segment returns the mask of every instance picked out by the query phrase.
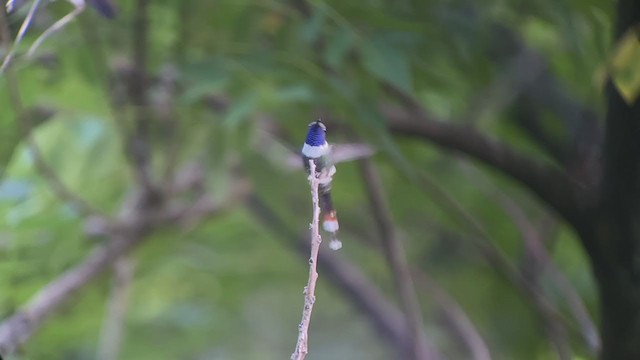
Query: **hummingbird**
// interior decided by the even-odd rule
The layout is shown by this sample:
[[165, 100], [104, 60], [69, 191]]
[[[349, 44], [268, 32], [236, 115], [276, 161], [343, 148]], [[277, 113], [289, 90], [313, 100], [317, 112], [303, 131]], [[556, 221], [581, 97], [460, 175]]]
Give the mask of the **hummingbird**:
[[331, 147], [326, 140], [326, 126], [319, 119], [308, 124], [309, 128], [305, 142], [301, 150], [303, 165], [308, 175], [311, 171], [309, 161], [313, 161], [315, 165], [315, 171], [319, 181], [319, 197], [323, 229], [331, 235], [331, 240], [328, 246], [333, 250], [339, 250], [342, 246], [341, 241], [337, 239], [337, 233], [339, 226], [336, 212], [333, 206], [330, 192], [332, 179], [336, 172], [336, 169], [331, 160]]

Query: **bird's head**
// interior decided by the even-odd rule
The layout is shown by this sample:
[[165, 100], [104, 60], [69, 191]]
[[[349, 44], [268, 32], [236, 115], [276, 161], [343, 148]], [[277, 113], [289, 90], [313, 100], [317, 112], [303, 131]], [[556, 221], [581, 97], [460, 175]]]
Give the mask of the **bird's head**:
[[326, 141], [325, 137], [326, 131], [326, 127], [320, 119], [319, 119], [309, 124], [309, 128], [305, 143], [311, 146], [320, 146], [324, 145]]

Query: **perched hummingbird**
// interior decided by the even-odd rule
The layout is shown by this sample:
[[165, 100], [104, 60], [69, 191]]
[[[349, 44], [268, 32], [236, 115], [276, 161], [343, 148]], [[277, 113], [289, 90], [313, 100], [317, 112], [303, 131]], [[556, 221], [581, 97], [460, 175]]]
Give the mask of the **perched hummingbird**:
[[310, 124], [307, 136], [301, 152], [304, 167], [309, 175], [310, 171], [310, 160], [314, 161], [316, 174], [319, 180], [319, 194], [320, 206], [322, 213], [323, 224], [323, 229], [327, 232], [331, 234], [330, 249], [337, 250], [342, 247], [342, 243], [337, 238], [336, 234], [339, 228], [336, 212], [333, 206], [330, 194], [332, 178], [336, 172], [336, 168], [330, 160], [331, 148], [326, 139], [326, 127], [319, 118]]

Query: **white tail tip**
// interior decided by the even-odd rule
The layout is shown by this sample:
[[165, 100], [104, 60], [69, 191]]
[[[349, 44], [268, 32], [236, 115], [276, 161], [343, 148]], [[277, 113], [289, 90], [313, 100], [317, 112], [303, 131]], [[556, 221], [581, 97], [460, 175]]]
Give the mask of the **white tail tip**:
[[342, 243], [341, 241], [336, 239], [332, 239], [329, 244], [330, 249], [336, 251], [342, 248]]
[[326, 232], [334, 233], [338, 231], [339, 229], [339, 224], [335, 217], [325, 217], [325, 219], [322, 224], [323, 228]]

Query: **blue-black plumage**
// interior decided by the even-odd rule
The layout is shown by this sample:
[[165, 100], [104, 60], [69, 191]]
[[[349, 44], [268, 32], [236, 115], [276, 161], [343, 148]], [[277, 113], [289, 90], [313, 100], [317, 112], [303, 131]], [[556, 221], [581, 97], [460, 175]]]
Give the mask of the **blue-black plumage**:
[[320, 119], [316, 120], [316, 121], [309, 124], [309, 128], [305, 142], [301, 151], [303, 156], [312, 159], [318, 159], [328, 154], [329, 148], [325, 136], [326, 132], [326, 128]]
[[311, 146], [322, 146], [326, 141], [325, 137], [326, 129], [325, 125], [319, 119], [309, 124], [309, 128], [305, 143]]
[[333, 207], [330, 190], [331, 186], [332, 178], [336, 171], [334, 166], [327, 160], [330, 150], [330, 148], [326, 140], [326, 127], [319, 119], [309, 124], [309, 129], [301, 153], [304, 166], [308, 174], [310, 171], [310, 160], [315, 164], [316, 175], [320, 180], [318, 189], [320, 197], [320, 207], [323, 214], [323, 229], [331, 234], [331, 238], [330, 247], [335, 250], [341, 248], [342, 244], [336, 237], [336, 233], [339, 228], [336, 212]]

